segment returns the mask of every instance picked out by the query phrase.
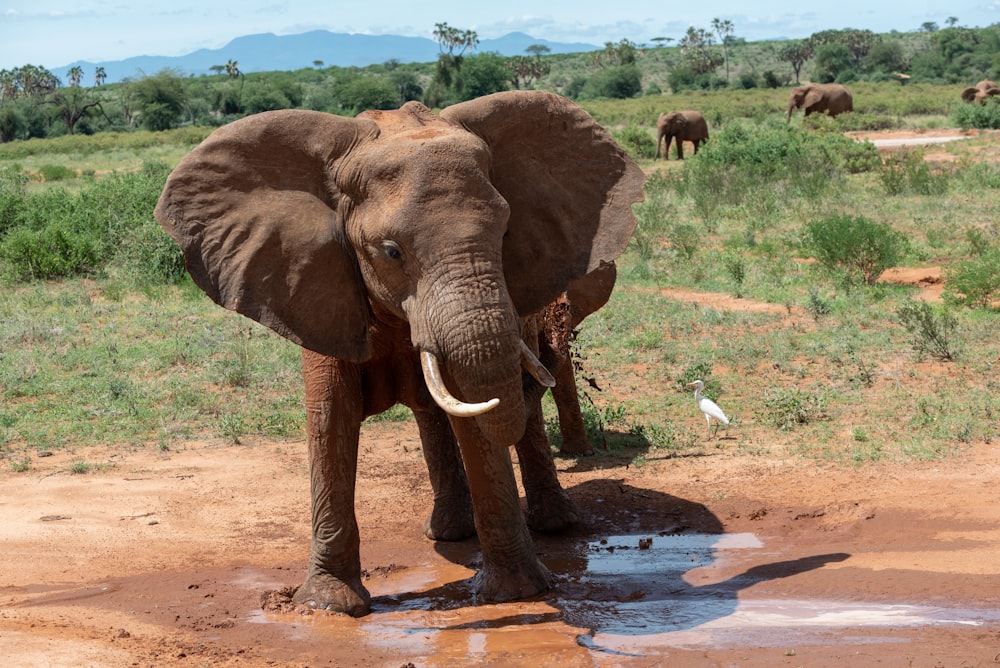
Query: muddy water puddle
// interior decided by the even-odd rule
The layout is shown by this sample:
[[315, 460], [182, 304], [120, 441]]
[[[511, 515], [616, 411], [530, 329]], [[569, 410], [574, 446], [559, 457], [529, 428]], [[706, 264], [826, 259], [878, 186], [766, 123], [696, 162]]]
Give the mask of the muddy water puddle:
[[756, 584], [803, 573], [849, 560], [850, 554], [832, 553], [787, 560], [755, 534], [661, 534], [611, 536], [577, 546], [568, 552], [542, 554], [556, 581], [553, 591], [536, 601], [475, 606], [468, 580], [474, 573], [456, 558], [393, 570], [366, 583], [374, 597], [372, 614], [357, 620], [334, 615], [292, 619], [288, 616], [256, 613], [252, 621], [264, 623], [292, 623], [297, 632], [368, 647], [376, 654], [390, 653], [422, 665], [456, 665], [475, 657], [546, 656], [553, 661], [590, 653], [593, 665], [616, 665], [628, 657], [663, 657], [672, 649], [720, 649], [746, 647], [787, 647], [828, 641], [832, 632], [844, 643], [900, 642], [890, 630], [942, 624], [977, 626], [1000, 621], [1000, 612], [937, 607], [917, 604], [805, 599], [754, 598], [748, 590]]

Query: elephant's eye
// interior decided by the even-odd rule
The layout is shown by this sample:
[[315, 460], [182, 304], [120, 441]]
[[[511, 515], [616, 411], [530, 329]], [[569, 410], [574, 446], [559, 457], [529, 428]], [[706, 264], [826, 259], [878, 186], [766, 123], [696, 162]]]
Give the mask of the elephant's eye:
[[402, 256], [402, 250], [396, 242], [390, 240], [382, 241], [382, 247], [385, 254], [390, 258], [394, 260], [399, 260]]

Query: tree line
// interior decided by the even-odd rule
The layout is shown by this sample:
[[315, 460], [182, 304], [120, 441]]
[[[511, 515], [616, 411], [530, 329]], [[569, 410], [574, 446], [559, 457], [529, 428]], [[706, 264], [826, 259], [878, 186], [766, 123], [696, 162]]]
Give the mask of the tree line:
[[[249, 114], [276, 109], [303, 108], [351, 116], [365, 109], [390, 109], [415, 99], [434, 109], [502, 90], [544, 88], [574, 99], [626, 98], [692, 89], [778, 87], [809, 79], [822, 82], [909, 80], [943, 83], [971, 82], [1000, 75], [1000, 25], [978, 28], [963, 27], [951, 16], [943, 29], [928, 21], [916, 32], [880, 34], [858, 29], [823, 30], [803, 40], [751, 43], [737, 36], [733, 22], [716, 18], [708, 28], [690, 27], [680, 39], [655, 38], [652, 45], [641, 45], [624, 38], [590, 54], [551, 55], [544, 45], [529, 46], [524, 56], [504, 57], [495, 53], [474, 53], [479, 42], [477, 33], [438, 22], [433, 33], [441, 49], [436, 62], [403, 64], [393, 60], [364, 68], [322, 67], [321, 60], [302, 70], [243, 73], [234, 59], [212, 68], [212, 75], [190, 76], [169, 69], [107, 85], [103, 68], [95, 68], [90, 85], [81, 67], [70, 69], [65, 84], [43, 67], [32, 65], [0, 71], [0, 141], [133, 129], [162, 130], [185, 125], [216, 126]], [[653, 80], [654, 67], [666, 72], [664, 88]]]

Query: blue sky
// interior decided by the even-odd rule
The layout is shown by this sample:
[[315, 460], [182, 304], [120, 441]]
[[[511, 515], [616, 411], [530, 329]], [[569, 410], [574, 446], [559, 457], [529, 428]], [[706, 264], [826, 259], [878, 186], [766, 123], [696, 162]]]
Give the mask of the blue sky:
[[233, 0], [221, 2], [94, 0], [89, 2], [49, 0], [0, 0], [0, 70], [30, 63], [52, 69], [78, 60], [111, 61], [139, 55], [179, 56], [203, 48], [219, 48], [238, 36], [260, 33], [292, 34], [318, 29], [340, 32], [432, 37], [435, 23], [445, 22], [454, 27], [475, 30], [481, 38], [495, 38], [516, 30], [551, 41], [592, 43], [598, 46], [626, 38], [642, 45], [655, 37], [680, 38], [689, 26], [708, 28], [715, 17], [733, 22], [736, 35], [751, 41], [784, 37], [804, 37], [819, 30], [850, 27], [878, 32], [917, 30], [927, 20], [943, 26], [949, 17], [956, 17], [962, 26], [981, 27], [1000, 22], [1000, 0], [960, 0], [944, 3], [925, 0], [770, 0], [766, 2], [727, 0], [691, 3], [685, 10], [666, 0], [574, 0], [477, 2], [472, 0], [350, 2], [332, 1]]

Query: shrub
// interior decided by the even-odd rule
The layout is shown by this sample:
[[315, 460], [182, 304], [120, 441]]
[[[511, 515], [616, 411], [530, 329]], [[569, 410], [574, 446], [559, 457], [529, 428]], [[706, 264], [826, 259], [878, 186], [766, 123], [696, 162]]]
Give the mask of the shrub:
[[924, 160], [924, 152], [920, 149], [904, 149], [893, 152], [887, 156], [878, 173], [880, 180], [888, 195], [896, 195], [908, 193], [923, 195], [935, 195], [944, 194], [948, 187], [948, 176], [944, 173], [935, 173]]
[[941, 361], [951, 361], [957, 357], [951, 338], [957, 327], [957, 319], [945, 310], [938, 310], [926, 302], [909, 302], [898, 309], [897, 316], [902, 325], [914, 336], [913, 347], [921, 355], [927, 354]]
[[957, 104], [952, 115], [955, 125], [964, 129], [974, 128], [985, 129], [1000, 129], [1000, 99], [991, 96], [984, 105], [964, 103]]
[[186, 275], [186, 269], [183, 254], [180, 248], [155, 221], [150, 220], [128, 231], [122, 239], [120, 245], [114, 254], [112, 262], [127, 278], [139, 284], [177, 283]]
[[805, 227], [805, 244], [819, 263], [828, 270], [842, 273], [848, 283], [861, 279], [867, 284], [874, 284], [880, 274], [886, 269], [897, 265], [908, 251], [908, 242], [906, 237], [886, 223], [878, 223], [861, 216], [837, 215], [809, 222]]
[[22, 170], [9, 167], [0, 169], [0, 235], [17, 224], [19, 213], [24, 207], [24, 201], [28, 179]]
[[45, 182], [52, 182], [69, 179], [75, 179], [78, 175], [76, 171], [62, 165], [40, 165], [37, 170]]
[[633, 157], [638, 158], [653, 159], [656, 146], [655, 142], [647, 130], [634, 126], [629, 126], [621, 130], [613, 133], [617, 142], [625, 148]]
[[599, 71], [588, 78], [580, 93], [580, 99], [606, 98], [625, 99], [634, 97], [642, 93], [641, 78], [641, 72], [635, 64], [607, 68]]
[[686, 223], [678, 223], [671, 226], [667, 232], [667, 239], [671, 247], [686, 260], [691, 261], [698, 249], [701, 239], [701, 235], [696, 227]]
[[955, 266], [947, 268], [945, 272], [945, 285], [944, 298], [953, 303], [964, 304], [971, 307], [987, 307], [992, 303], [1000, 299], [1000, 247], [993, 247], [974, 258], [960, 262]]
[[6, 280], [41, 280], [69, 276], [86, 272], [98, 267], [98, 252], [91, 240], [84, 235], [65, 229], [58, 223], [54, 223], [40, 230], [17, 228], [6, 235], [0, 243], [0, 272]]
[[820, 394], [810, 394], [795, 388], [771, 390], [767, 391], [763, 403], [763, 422], [779, 429], [786, 430], [798, 425], [806, 424], [826, 417], [824, 397]]

